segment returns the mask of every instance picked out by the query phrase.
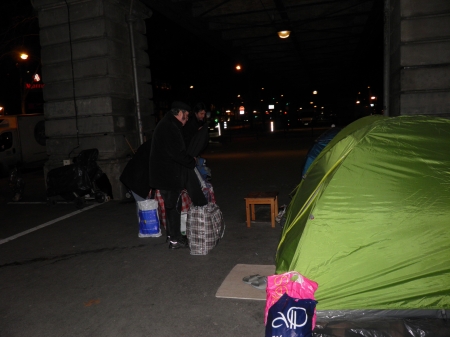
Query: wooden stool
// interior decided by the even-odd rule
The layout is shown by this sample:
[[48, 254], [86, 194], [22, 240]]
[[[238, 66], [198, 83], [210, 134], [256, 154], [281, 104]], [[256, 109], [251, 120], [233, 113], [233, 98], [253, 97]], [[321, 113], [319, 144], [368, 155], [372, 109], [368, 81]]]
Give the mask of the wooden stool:
[[278, 192], [274, 191], [270, 191], [266, 192], [251, 192], [244, 198], [246, 202], [246, 217], [247, 227], [251, 227], [251, 220], [255, 221], [255, 204], [270, 204], [271, 208], [271, 224], [273, 229], [275, 226], [275, 219], [278, 213], [278, 197], [277, 199]]

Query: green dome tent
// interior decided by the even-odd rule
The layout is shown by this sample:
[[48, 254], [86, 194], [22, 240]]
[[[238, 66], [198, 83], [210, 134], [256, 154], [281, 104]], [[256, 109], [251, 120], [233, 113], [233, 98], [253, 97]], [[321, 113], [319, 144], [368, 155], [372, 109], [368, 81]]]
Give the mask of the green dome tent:
[[450, 308], [450, 120], [436, 117], [420, 116], [404, 116], [394, 117], [370, 116], [358, 120], [344, 128], [322, 151], [309, 168], [304, 179], [297, 187], [286, 213], [286, 221], [278, 248], [276, 262], [276, 274], [294, 270], [317, 282], [319, 287], [315, 295], [318, 302], [317, 311], [337, 310], [352, 311], [392, 311], [429, 310], [445, 314]]

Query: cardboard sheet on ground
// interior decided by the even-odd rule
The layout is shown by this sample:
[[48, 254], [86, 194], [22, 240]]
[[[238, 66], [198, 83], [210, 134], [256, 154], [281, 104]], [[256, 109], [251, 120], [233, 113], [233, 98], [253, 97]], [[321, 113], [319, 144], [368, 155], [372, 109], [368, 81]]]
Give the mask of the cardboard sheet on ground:
[[254, 300], [266, 300], [266, 290], [257, 289], [248, 284], [245, 283], [241, 280], [246, 276], [258, 274], [264, 276], [273, 275], [275, 272], [275, 265], [261, 265], [241, 264], [237, 264], [226, 277], [219, 288], [216, 293], [216, 297], [221, 298], [247, 299]]

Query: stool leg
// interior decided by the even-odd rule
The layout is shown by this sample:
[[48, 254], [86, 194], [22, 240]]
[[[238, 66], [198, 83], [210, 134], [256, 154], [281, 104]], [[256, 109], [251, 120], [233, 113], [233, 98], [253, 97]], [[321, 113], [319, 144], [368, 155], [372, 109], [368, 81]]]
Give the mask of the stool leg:
[[251, 225], [250, 218], [250, 209], [248, 201], [246, 201], [246, 218], [247, 226], [249, 229]]
[[276, 195], [275, 200], [275, 218], [278, 214], [279, 208], [278, 202], [278, 198]]
[[278, 198], [276, 195], [275, 200], [275, 210], [277, 216], [278, 214], [278, 206], [279, 208], [278, 202]]
[[275, 201], [274, 199], [271, 203], [271, 225], [273, 229], [275, 226]]
[[255, 221], [253, 220], [255, 220], [255, 204], [252, 204], [250, 205], [251, 209], [251, 220]]

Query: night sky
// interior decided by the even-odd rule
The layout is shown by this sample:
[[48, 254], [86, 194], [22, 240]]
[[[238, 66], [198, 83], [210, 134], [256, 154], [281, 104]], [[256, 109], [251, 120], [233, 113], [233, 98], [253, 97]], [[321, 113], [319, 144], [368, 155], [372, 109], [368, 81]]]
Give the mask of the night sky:
[[[288, 83], [284, 88], [272, 79], [256, 79], [251, 73], [244, 71], [239, 73], [234, 70], [235, 60], [206, 44], [183, 28], [154, 11], [152, 17], [146, 21], [150, 61], [155, 100], [161, 99], [160, 93], [156, 88], [166, 83], [171, 86], [171, 99], [184, 100], [191, 104], [201, 101], [219, 106], [229, 105], [232, 100], [236, 104], [236, 93], [246, 94], [263, 86], [273, 91], [273, 95], [281, 94], [275, 90], [286, 90], [285, 94], [289, 95], [287, 88], [295, 89], [295, 85]], [[1, 29], [0, 34], [0, 105], [4, 105], [8, 113], [20, 113], [20, 90], [19, 73], [33, 72], [39, 63], [40, 50], [38, 20], [29, 0], [2, 0], [0, 6]], [[331, 102], [345, 107], [345, 103], [337, 101], [353, 99], [355, 91], [371, 82], [373, 91], [380, 97], [382, 93], [383, 55], [382, 23], [376, 29], [362, 63], [364, 67], [355, 83], [343, 83], [333, 92], [334, 97], [329, 96]], [[20, 62], [14, 54], [23, 49], [28, 49], [31, 58], [26, 63]], [[29, 100], [43, 100], [35, 95], [36, 97], [29, 96]], [[188, 89], [191, 84], [195, 89]]]
[[[5, 107], [5, 111], [10, 114], [20, 113], [20, 73], [22, 73], [22, 79], [31, 80], [27, 78], [27, 72], [34, 73], [39, 65], [40, 59], [39, 30], [37, 18], [31, 5], [30, 0], [2, 0], [0, 3], [0, 105]], [[30, 92], [29, 97], [29, 101], [42, 102], [42, 95], [35, 92]], [[21, 51], [26, 51], [30, 56], [27, 61], [22, 61], [18, 56]], [[31, 110], [40, 108], [34, 105]]]
[[[184, 100], [212, 102], [227, 102], [231, 99], [230, 94], [239, 91], [240, 87], [244, 86], [242, 79], [246, 74], [238, 74], [234, 68], [235, 62], [217, 50], [204, 43], [185, 29], [170, 21], [154, 10], [152, 17], [146, 21], [147, 25], [147, 35], [149, 43], [150, 66], [153, 82], [169, 82], [174, 92], [174, 96]], [[194, 90], [188, 90], [190, 85], [194, 85]]]

